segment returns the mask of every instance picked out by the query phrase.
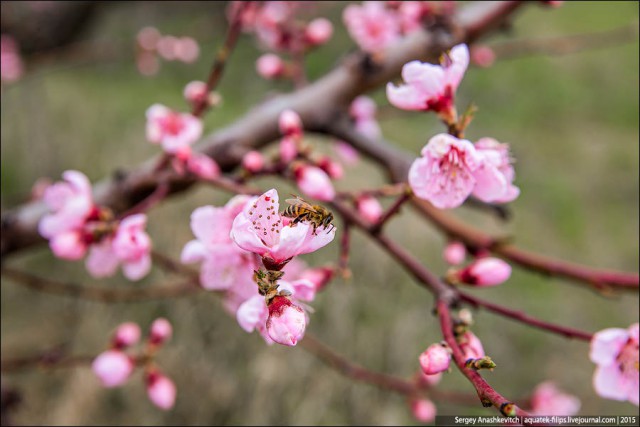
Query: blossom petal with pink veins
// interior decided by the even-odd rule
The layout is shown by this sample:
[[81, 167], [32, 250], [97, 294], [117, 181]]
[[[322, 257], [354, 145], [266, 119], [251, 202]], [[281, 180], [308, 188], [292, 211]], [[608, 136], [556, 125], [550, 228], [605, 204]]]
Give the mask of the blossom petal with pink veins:
[[82, 240], [80, 233], [72, 231], [58, 234], [52, 237], [49, 243], [54, 255], [60, 258], [70, 260], [78, 260], [85, 256], [87, 248], [86, 244]]
[[607, 366], [601, 365], [596, 368], [593, 379], [593, 386], [598, 395], [605, 398], [622, 401], [627, 399], [629, 395], [629, 383], [620, 372], [618, 365], [614, 365]]
[[123, 274], [130, 280], [135, 281], [139, 280], [148, 274], [151, 268], [152, 262], [149, 254], [143, 256], [138, 259], [130, 261], [124, 261], [122, 264]]
[[595, 333], [591, 341], [590, 354], [589, 354], [591, 361], [599, 365], [607, 365], [615, 363], [616, 357], [627, 341], [629, 336], [626, 330], [619, 328], [609, 328]]
[[446, 69], [446, 83], [450, 85], [455, 92], [460, 83], [469, 64], [469, 50], [466, 44], [461, 44], [453, 47], [448, 55], [451, 60], [451, 64]]
[[203, 260], [207, 256], [208, 252], [206, 248], [203, 243], [199, 240], [192, 240], [186, 244], [182, 251], [181, 256], [181, 262], [187, 264], [199, 262]]
[[399, 108], [406, 110], [426, 110], [427, 106], [425, 97], [411, 86], [407, 85], [396, 86], [392, 83], [388, 83], [386, 87], [386, 93], [390, 103]]
[[412, 189], [417, 196], [430, 202], [436, 207], [442, 209], [454, 208], [460, 206], [471, 193], [475, 185], [475, 180], [469, 172], [462, 170], [454, 176], [443, 176], [432, 172], [436, 167], [435, 162], [427, 158], [416, 159], [412, 165], [409, 172], [409, 183]]
[[248, 218], [252, 222], [254, 232], [264, 243], [268, 247], [272, 247], [278, 244], [281, 238], [280, 231], [282, 224], [279, 213], [279, 197], [276, 189], [271, 189], [260, 196], [245, 208], [243, 213], [247, 214]]
[[240, 305], [237, 310], [236, 317], [239, 324], [244, 330], [250, 333], [260, 324], [264, 325], [266, 323], [268, 316], [268, 309], [265, 303], [264, 297], [260, 295], [255, 295]]
[[237, 215], [233, 222], [230, 234], [231, 239], [242, 249], [262, 255], [268, 252], [269, 248], [265, 244], [258, 236], [255, 231], [251, 222], [244, 213], [242, 213]]
[[402, 76], [405, 82], [423, 97], [425, 103], [427, 99], [436, 97], [444, 93], [445, 87], [444, 88], [445, 72], [441, 66], [428, 63], [422, 63], [416, 60], [405, 64], [402, 69]]
[[89, 251], [89, 255], [85, 262], [86, 267], [88, 271], [93, 277], [98, 278], [108, 277], [113, 275], [118, 267], [119, 261], [114, 252], [112, 247], [112, 243], [111, 239], [104, 239], [101, 243], [92, 245]]
[[226, 230], [231, 230], [232, 220], [225, 208], [219, 208], [211, 206], [204, 206], [195, 209], [191, 215], [190, 225], [193, 232], [197, 239], [207, 246], [216, 243], [228, 242], [229, 238]]
[[473, 195], [485, 202], [493, 202], [505, 196], [509, 187], [504, 175], [499, 172], [496, 167], [488, 164], [484, 164], [474, 171], [473, 175], [476, 181], [473, 191]]

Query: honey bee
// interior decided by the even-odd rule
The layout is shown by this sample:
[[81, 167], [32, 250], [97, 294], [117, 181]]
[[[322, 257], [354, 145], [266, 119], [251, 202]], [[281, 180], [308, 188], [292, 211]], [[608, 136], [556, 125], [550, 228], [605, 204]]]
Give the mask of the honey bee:
[[325, 229], [330, 226], [329, 232], [335, 227], [332, 223], [334, 218], [332, 212], [320, 205], [312, 205], [307, 202], [298, 196], [294, 199], [286, 199], [286, 202], [290, 204], [284, 211], [282, 215], [289, 218], [294, 218], [292, 225], [307, 220], [313, 227], [313, 234], [317, 235], [316, 231], [318, 227], [323, 226]]

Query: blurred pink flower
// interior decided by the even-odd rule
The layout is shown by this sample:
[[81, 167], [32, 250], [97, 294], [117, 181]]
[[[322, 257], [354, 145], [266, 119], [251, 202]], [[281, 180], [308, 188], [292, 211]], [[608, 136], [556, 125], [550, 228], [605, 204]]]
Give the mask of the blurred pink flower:
[[449, 264], [454, 265], [458, 265], [465, 261], [466, 253], [466, 249], [465, 245], [461, 242], [457, 241], [452, 241], [448, 243], [443, 252], [443, 257], [445, 261]]
[[419, 357], [419, 361], [423, 372], [427, 375], [433, 375], [448, 370], [451, 359], [451, 354], [448, 348], [438, 343], [429, 346]]
[[472, 331], [467, 331], [458, 338], [458, 343], [460, 347], [464, 353], [466, 360], [471, 359], [479, 359], [485, 357], [485, 352], [482, 344], [480, 340]]
[[399, 18], [395, 11], [386, 8], [384, 2], [376, 1], [368, 1], [358, 5], [353, 4], [346, 7], [343, 12], [343, 20], [350, 35], [363, 51], [374, 53], [384, 49], [400, 37], [400, 23]]
[[313, 229], [310, 224], [303, 222], [298, 223], [293, 226], [284, 226], [283, 219], [279, 213], [279, 201], [278, 194], [275, 189], [271, 189], [259, 197], [255, 198], [248, 202], [242, 212], [235, 217], [231, 231], [231, 237], [240, 248], [270, 259], [276, 263], [282, 263], [297, 255], [313, 252], [331, 242], [335, 236], [335, 228], [323, 233], [313, 234]]
[[134, 361], [127, 355], [119, 350], [107, 350], [96, 357], [92, 363], [92, 370], [102, 383], [104, 387], [110, 388], [119, 386], [125, 383], [130, 377], [134, 368]]
[[325, 171], [317, 167], [304, 164], [300, 164], [293, 170], [296, 182], [301, 191], [306, 195], [323, 201], [330, 201], [334, 199], [335, 195], [335, 190], [329, 176]]
[[158, 345], [163, 344], [171, 338], [173, 331], [172, 325], [167, 319], [163, 318], [157, 318], [151, 325], [150, 330], [149, 341], [153, 344]]
[[176, 50], [179, 41], [177, 37], [170, 35], [161, 36], [157, 42], [156, 47], [158, 54], [164, 59], [168, 61], [172, 61], [177, 59]]
[[113, 251], [117, 259], [121, 262], [124, 275], [131, 280], [138, 280], [147, 275], [151, 267], [151, 240], [145, 230], [147, 218], [145, 214], [136, 214], [125, 217], [120, 223], [113, 239]]
[[155, 51], [158, 43], [161, 37], [159, 30], [157, 28], [148, 26], [141, 29], [138, 33], [136, 38], [138, 43], [140, 47], [148, 51]]
[[356, 206], [359, 213], [364, 219], [374, 224], [378, 222], [382, 215], [383, 209], [379, 201], [374, 197], [366, 195], [362, 195], [356, 199]]
[[485, 68], [492, 66], [496, 59], [496, 55], [494, 51], [491, 47], [484, 45], [473, 45], [470, 50], [470, 56], [471, 62], [480, 67]]
[[261, 171], [264, 166], [265, 162], [264, 156], [258, 151], [253, 150], [246, 153], [243, 157], [242, 162], [242, 166], [248, 171], [254, 173]]
[[305, 31], [305, 38], [308, 43], [313, 46], [321, 45], [327, 42], [331, 37], [333, 33], [333, 27], [332, 22], [325, 18], [316, 18], [307, 24]]
[[450, 122], [455, 118], [454, 96], [457, 89], [469, 64], [469, 51], [466, 45], [461, 44], [452, 48], [450, 52], [443, 56], [442, 65], [437, 65], [412, 61], [404, 65], [402, 71], [402, 76], [406, 84], [398, 87], [391, 83], [387, 84], [386, 90], [389, 101], [396, 107], [407, 110], [434, 111]]
[[269, 336], [274, 342], [284, 345], [291, 346], [295, 346], [299, 340], [303, 337], [306, 326], [306, 317], [302, 308], [292, 303], [288, 297], [280, 296], [276, 296], [271, 301], [268, 307], [269, 314], [266, 325]]
[[140, 328], [137, 323], [131, 322], [127, 322], [119, 325], [115, 331], [114, 336], [112, 340], [114, 348], [119, 349], [123, 349], [130, 346], [134, 345], [139, 342], [141, 334]]
[[317, 267], [303, 270], [297, 277], [300, 279], [304, 279], [309, 281], [313, 284], [315, 288], [315, 292], [321, 291], [330, 281], [333, 277], [335, 273], [335, 269], [331, 267]]
[[282, 112], [279, 117], [279, 128], [281, 133], [286, 136], [293, 135], [301, 135], [303, 131], [303, 127], [301, 119], [299, 115], [293, 110], [287, 109]]
[[486, 286], [494, 286], [502, 284], [509, 279], [512, 270], [510, 265], [504, 261], [498, 258], [488, 257], [483, 257], [475, 260], [469, 265], [456, 273], [457, 279], [464, 283], [481, 287]]
[[177, 60], [187, 63], [192, 63], [196, 61], [199, 55], [200, 49], [198, 44], [196, 40], [191, 37], [181, 37], [175, 41], [174, 46], [174, 54]]
[[266, 79], [274, 79], [280, 77], [284, 74], [285, 70], [285, 65], [281, 58], [275, 54], [270, 53], [261, 55], [256, 62], [256, 70], [260, 76]]
[[428, 15], [431, 11], [430, 7], [426, 1], [401, 1], [398, 7], [398, 11], [401, 27], [403, 34], [407, 34], [419, 30], [422, 26], [424, 17]]
[[146, 135], [148, 140], [152, 143], [162, 145], [164, 150], [168, 153], [175, 153], [179, 150], [192, 144], [199, 139], [202, 133], [202, 122], [191, 114], [175, 112], [168, 108], [160, 104], [153, 104], [146, 112], [147, 121], [146, 128]]
[[174, 406], [176, 397], [176, 387], [173, 381], [160, 372], [156, 370], [155, 371], [148, 373], [146, 377], [147, 389], [147, 393], [150, 400], [155, 406], [163, 410], [169, 410]]
[[336, 141], [334, 148], [336, 153], [343, 162], [347, 165], [352, 166], [358, 163], [360, 156], [358, 151], [349, 144], [343, 141]]
[[3, 82], [7, 82], [9, 83], [14, 82], [20, 79], [24, 72], [24, 66], [19, 51], [18, 46], [14, 38], [8, 35], [2, 35], [0, 38], [0, 77]]
[[423, 398], [424, 399], [411, 399], [411, 408], [413, 416], [420, 422], [429, 423], [434, 421], [437, 411], [435, 404], [431, 400]]
[[191, 104], [198, 104], [206, 100], [208, 96], [208, 92], [206, 83], [201, 81], [192, 81], [186, 85], [184, 89], [183, 94], [186, 100]]
[[491, 202], [504, 203], [512, 201], [520, 195], [520, 189], [512, 184], [515, 177], [515, 173], [509, 153], [509, 145], [501, 143], [492, 138], [486, 137], [477, 141], [474, 145], [477, 152], [480, 156], [481, 160], [479, 167], [474, 173], [476, 184], [473, 195], [486, 202]]
[[331, 157], [322, 155], [318, 159], [316, 163], [318, 167], [319, 167], [332, 179], [341, 179], [344, 175], [344, 171], [342, 167], [338, 162], [334, 161]]
[[528, 412], [533, 415], [550, 416], [569, 416], [576, 415], [580, 409], [581, 403], [577, 397], [565, 393], [558, 389], [553, 382], [547, 381], [538, 385], [533, 391], [531, 399], [531, 408]]
[[639, 323], [634, 323], [628, 329], [614, 328], [605, 329], [596, 333], [591, 340], [590, 359], [597, 365], [593, 379], [593, 385], [597, 394], [604, 398], [622, 401], [627, 400], [637, 406], [639, 405]]

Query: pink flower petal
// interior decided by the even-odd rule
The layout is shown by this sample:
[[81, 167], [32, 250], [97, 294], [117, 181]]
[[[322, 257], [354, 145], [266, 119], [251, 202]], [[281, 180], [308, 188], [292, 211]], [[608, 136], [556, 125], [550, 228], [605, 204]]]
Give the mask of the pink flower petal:
[[617, 356], [624, 346], [628, 339], [628, 334], [626, 330], [619, 328], [609, 328], [598, 332], [592, 338], [589, 354], [591, 361], [599, 365], [609, 365], [614, 363]]
[[90, 248], [89, 255], [85, 262], [87, 270], [93, 277], [100, 278], [112, 276], [116, 272], [119, 262], [118, 258], [115, 255], [112, 246], [112, 239], [104, 239], [101, 243], [92, 245]]

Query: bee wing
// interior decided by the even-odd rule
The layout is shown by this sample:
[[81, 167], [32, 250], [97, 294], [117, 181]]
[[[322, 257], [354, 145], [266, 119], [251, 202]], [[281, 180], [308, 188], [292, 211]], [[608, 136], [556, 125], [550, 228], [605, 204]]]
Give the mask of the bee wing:
[[295, 196], [297, 197], [294, 199], [286, 199], [285, 201], [291, 205], [301, 207], [312, 212], [317, 212], [315, 208], [310, 204], [305, 201], [299, 197]]

